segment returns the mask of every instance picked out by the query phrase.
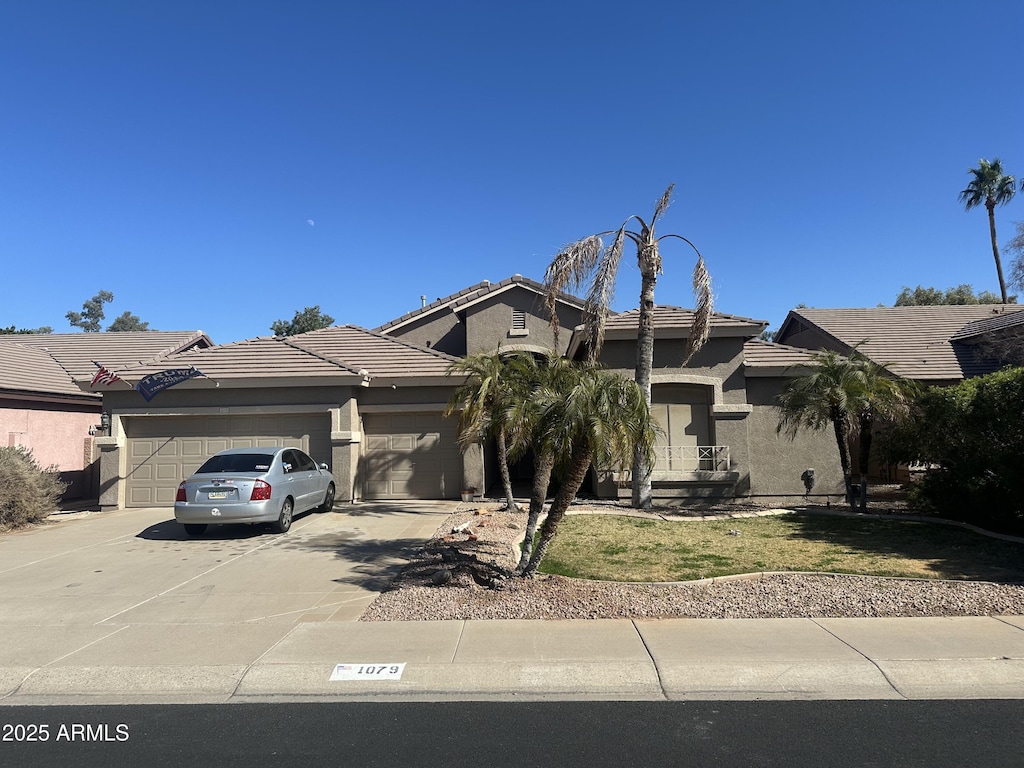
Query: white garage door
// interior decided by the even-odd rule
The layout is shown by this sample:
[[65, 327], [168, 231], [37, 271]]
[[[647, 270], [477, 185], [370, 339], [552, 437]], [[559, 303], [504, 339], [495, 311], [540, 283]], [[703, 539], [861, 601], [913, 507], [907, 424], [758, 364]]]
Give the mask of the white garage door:
[[455, 419], [446, 419], [439, 413], [417, 413], [381, 414], [374, 413], [363, 415], [363, 428], [365, 436], [364, 473], [364, 499], [441, 499], [458, 498], [462, 488], [462, 454], [456, 443]]
[[319, 463], [331, 463], [330, 421], [327, 413], [307, 414], [241, 415], [207, 417], [183, 416], [167, 416], [124, 417], [127, 442], [126, 492], [125, 501], [127, 507], [165, 506], [173, 504], [179, 482], [196, 470], [210, 455], [228, 448], [263, 446], [287, 446], [300, 448], [308, 453]]

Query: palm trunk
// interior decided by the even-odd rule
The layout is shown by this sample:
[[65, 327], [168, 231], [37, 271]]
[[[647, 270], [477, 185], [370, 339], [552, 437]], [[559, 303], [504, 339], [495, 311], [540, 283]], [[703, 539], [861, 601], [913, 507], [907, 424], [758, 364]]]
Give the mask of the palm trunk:
[[[643, 392], [649, 410], [652, 399], [651, 379], [653, 364], [654, 336], [654, 291], [657, 278], [656, 262], [657, 258], [656, 246], [648, 246], [656, 251], [652, 254], [644, 252], [641, 256], [642, 287], [641, 291], [637, 338], [637, 353], [635, 373], [635, 380]], [[638, 448], [635, 452], [632, 466], [631, 503], [634, 508], [649, 510], [652, 506], [651, 468], [648, 463], [646, 454]]]
[[855, 506], [853, 497], [851, 473], [851, 457], [849, 445], [849, 430], [845, 419], [841, 416], [833, 416], [833, 422], [844, 480], [845, 488], [845, 497], [852, 510]]
[[859, 507], [863, 511], [867, 510], [867, 487], [868, 483], [867, 476], [870, 453], [873, 437], [873, 419], [869, 413], [860, 415], [859, 438], [860, 489]]
[[537, 452], [534, 457], [534, 469], [533, 484], [525, 533], [519, 562], [515, 572], [522, 573], [526, 568], [533, 551], [533, 546], [539, 518], [543, 510], [554, 462], [554, 455], [550, 453], [543, 453]]
[[1004, 305], [1008, 303], [1008, 297], [997, 242], [994, 211], [995, 205], [994, 201], [990, 202], [986, 201], [986, 207], [988, 211], [990, 232], [992, 247], [1001, 294], [1001, 298]]
[[538, 543], [526, 567], [522, 572], [522, 577], [530, 577], [534, 576], [542, 560], [551, 541], [556, 534], [560, 523], [586, 477], [589, 471], [592, 457], [592, 451], [582, 447], [572, 456], [567, 474], [553, 501], [541, 530]]
[[496, 437], [497, 457], [506, 500], [507, 509], [511, 512], [516, 511], [517, 507], [515, 501], [512, 488], [508, 463], [508, 454], [506, 436], [504, 429], [498, 429]]

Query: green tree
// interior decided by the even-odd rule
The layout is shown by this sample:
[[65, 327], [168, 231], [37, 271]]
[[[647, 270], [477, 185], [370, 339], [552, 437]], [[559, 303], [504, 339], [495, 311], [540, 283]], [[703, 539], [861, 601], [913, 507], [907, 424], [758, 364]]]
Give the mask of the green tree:
[[867, 508], [867, 471], [876, 420], [891, 422], [898, 421], [908, 416], [916, 388], [911, 382], [891, 376], [884, 368], [872, 362], [855, 349], [847, 357], [830, 350], [813, 353], [809, 372], [794, 378], [778, 398], [779, 420], [776, 433], [786, 432], [792, 438], [802, 429], [820, 430], [831, 426], [835, 435], [848, 502], [853, 509], [857, 502], [852, 491], [851, 442], [856, 433], [859, 445], [859, 461], [861, 474], [860, 507]]
[[71, 326], [80, 328], [86, 332], [99, 332], [105, 315], [103, 305], [113, 301], [114, 294], [105, 290], [100, 290], [95, 296], [83, 303], [82, 313], [70, 311], [65, 315]]
[[577, 374], [570, 380], [564, 379], [568, 388], [545, 405], [534, 434], [534, 441], [557, 456], [564, 457], [564, 473], [539, 534], [537, 544], [522, 574], [526, 578], [535, 574], [566, 512], [582, 485], [593, 462], [601, 466], [615, 466], [625, 470], [637, 452], [642, 452], [648, 463], [652, 462], [656, 430], [643, 392], [638, 384], [590, 364], [582, 364], [570, 369]]
[[510, 453], [516, 459], [530, 450], [533, 456], [533, 474], [527, 522], [518, 565], [516, 571], [521, 574], [526, 568], [533, 551], [538, 523], [544, 508], [557, 458], [554, 444], [537, 442], [535, 436], [546, 413], [563, 394], [571, 389], [578, 377], [578, 364], [570, 362], [553, 352], [539, 359], [526, 355], [519, 373], [529, 384], [527, 396], [517, 399], [507, 413]]
[[1007, 250], [1014, 254], [1011, 262], [1009, 283], [1019, 289], [1024, 290], [1024, 221], [1015, 222], [1016, 230], [1016, 235], [1009, 242], [1006, 246]]
[[126, 311], [115, 319], [107, 329], [108, 333], [109, 332], [149, 331], [149, 323], [142, 321], [138, 316]]
[[[708, 339], [713, 309], [710, 277], [700, 252], [687, 238], [677, 234], [656, 235], [655, 226], [668, 208], [674, 187], [670, 185], [657, 202], [649, 222], [636, 215], [629, 216], [618, 229], [587, 236], [564, 247], [553, 259], [546, 271], [547, 307], [557, 341], [558, 323], [555, 308], [558, 294], [564, 290], [575, 291], [588, 284], [584, 313], [584, 323], [588, 331], [590, 360], [596, 360], [603, 344], [605, 323], [614, 293], [614, 286], [626, 239], [635, 246], [641, 281], [635, 378], [649, 407], [651, 400], [651, 376], [653, 364], [655, 285], [663, 267], [659, 245], [667, 238], [677, 239], [689, 245], [698, 254], [692, 279], [696, 306], [689, 334], [684, 366]], [[651, 508], [651, 462], [645, 462], [643, 453], [638, 451], [633, 464], [632, 505], [639, 508]], [[612, 236], [611, 244], [605, 247], [603, 237]], [[627, 228], [635, 221], [636, 229]]]
[[883, 367], [863, 357], [858, 357], [853, 360], [859, 370], [859, 392], [855, 393], [858, 436], [860, 479], [860, 508], [865, 511], [867, 504], [867, 475], [876, 421], [891, 425], [901, 423], [909, 417], [914, 400], [920, 391], [917, 385], [909, 380], [893, 376]]
[[1005, 205], [1014, 197], [1016, 190], [1016, 182], [1013, 176], [1004, 174], [1000, 158], [995, 158], [990, 162], [984, 159], [979, 160], [979, 167], [967, 170], [973, 177], [968, 185], [958, 196], [966, 211], [983, 204], [988, 214], [991, 245], [999, 283], [1002, 303], [1008, 303], [1007, 293], [997, 241], [994, 210], [997, 205]]
[[851, 471], [850, 439], [853, 415], [857, 411], [860, 386], [859, 379], [859, 366], [850, 358], [830, 350], [812, 354], [812, 367], [809, 372], [792, 380], [778, 398], [779, 419], [776, 432], [785, 432], [793, 439], [801, 429], [821, 430], [831, 426], [835, 434], [848, 502], [853, 506]]
[[458, 412], [457, 439], [462, 449], [488, 438], [495, 438], [498, 463], [508, 510], [517, 509], [511, 484], [507, 435], [509, 427], [508, 413], [516, 402], [528, 397], [531, 380], [528, 370], [527, 356], [518, 355], [504, 356], [494, 353], [482, 353], [463, 358], [450, 365], [448, 375], [463, 375], [467, 378], [452, 394], [445, 412], [446, 417]]
[[334, 318], [321, 312], [318, 304], [296, 312], [291, 321], [275, 320], [270, 327], [273, 333], [280, 337], [291, 336], [329, 327], [335, 322]]
[[[995, 304], [1001, 302], [999, 296], [985, 289], [976, 294], [971, 284], [962, 284], [945, 290], [918, 285], [913, 290], [904, 285], [893, 306], [959, 305]], [[1008, 303], [1016, 303], [1017, 296], [1008, 296]]]
[[929, 467], [910, 500], [918, 509], [1008, 532], [1024, 533], [1024, 474], [1021, 470], [1021, 458], [1024, 454], [1024, 410], [1019, 406], [1024, 400], [1024, 368], [1017, 367], [966, 380], [954, 386], [930, 387], [916, 400], [913, 416], [883, 434], [880, 440], [885, 458], [895, 463], [919, 463]]
[[34, 329], [17, 328], [13, 325], [4, 328], [0, 328], [0, 335], [43, 334], [49, 334], [53, 332], [52, 326], [44, 326]]

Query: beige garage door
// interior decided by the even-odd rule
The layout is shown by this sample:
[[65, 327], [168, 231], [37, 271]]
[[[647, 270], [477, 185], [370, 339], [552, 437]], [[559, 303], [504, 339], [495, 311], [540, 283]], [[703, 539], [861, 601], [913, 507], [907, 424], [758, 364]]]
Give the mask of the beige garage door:
[[462, 482], [462, 454], [455, 441], [455, 419], [446, 419], [439, 413], [419, 413], [375, 414], [363, 415], [363, 427], [365, 436], [364, 473], [364, 499], [438, 499], [459, 498]]
[[319, 463], [331, 463], [330, 422], [328, 413], [313, 414], [241, 415], [206, 417], [161, 416], [125, 417], [127, 445], [126, 507], [164, 506], [173, 504], [178, 484], [212, 454], [228, 448], [263, 446], [287, 446], [300, 448], [308, 453]]

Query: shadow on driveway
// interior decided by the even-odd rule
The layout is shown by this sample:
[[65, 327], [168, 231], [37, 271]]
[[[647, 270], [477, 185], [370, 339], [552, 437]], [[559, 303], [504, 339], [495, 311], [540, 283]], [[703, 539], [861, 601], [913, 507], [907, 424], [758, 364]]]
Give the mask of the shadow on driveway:
[[183, 525], [173, 519], [169, 519], [148, 527], [136, 535], [136, 538], [155, 541], [184, 541], [209, 539], [210, 540], [244, 540], [272, 532], [268, 524], [234, 524], [211, 526], [200, 536], [192, 536], [186, 533]]

